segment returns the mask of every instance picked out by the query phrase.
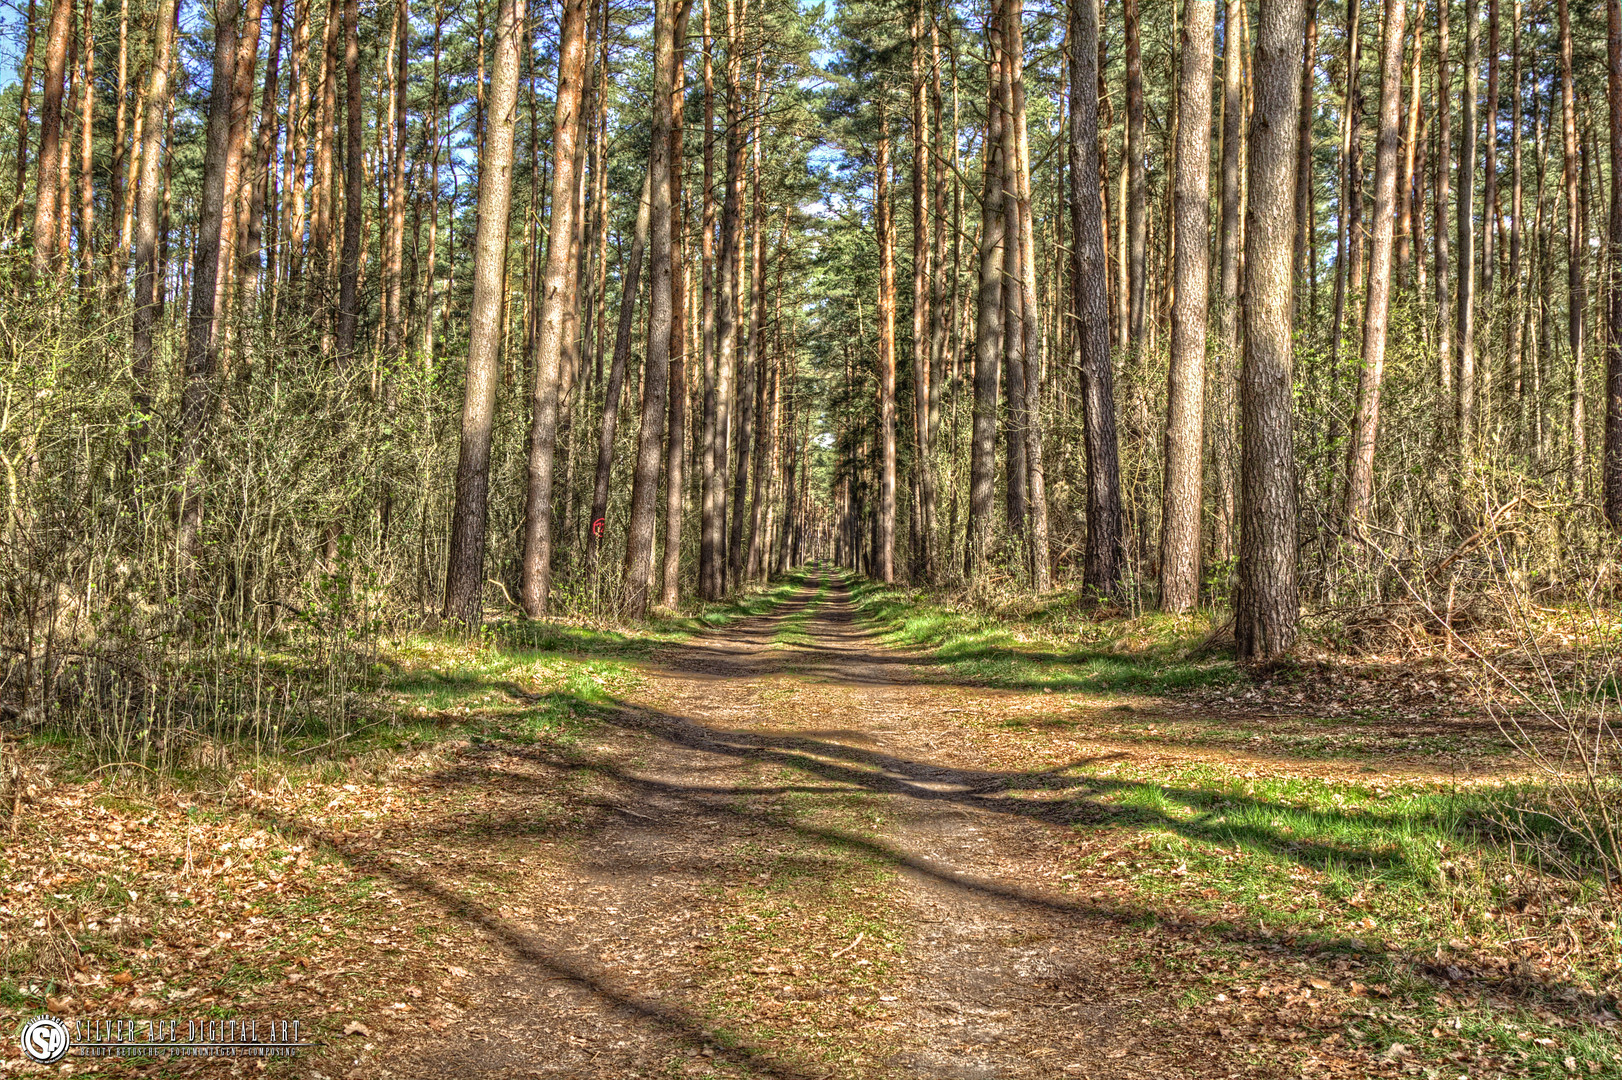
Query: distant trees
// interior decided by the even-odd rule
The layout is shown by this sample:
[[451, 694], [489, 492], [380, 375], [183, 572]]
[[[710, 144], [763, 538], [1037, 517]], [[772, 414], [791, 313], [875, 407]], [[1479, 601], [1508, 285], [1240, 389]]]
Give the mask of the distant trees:
[[[720, 598], [807, 557], [832, 557], [894, 583], [1079, 593], [1100, 611], [1231, 609], [1239, 654], [1265, 662], [1291, 649], [1302, 606], [1348, 607], [1396, 594], [1392, 565], [1440, 563], [1503, 505], [1559, 507], [1571, 541], [1596, 547], [1622, 520], [1622, 213], [1622, 28], [1609, 1], [1602, 73], [1597, 9], [1488, 0], [1142, 4], [1135, 0], [1066, 0], [1061, 10], [1009, 0], [842, 0], [823, 11], [744, 0], [565, 1], [558, 9], [346, 0], [47, 0], [17, 22], [16, 137], [0, 145], [15, 194], [7, 219], [17, 342], [48, 342], [107, 414], [78, 452], [79, 472], [56, 480], [163, 557], [119, 557], [212, 610], [274, 623], [340, 578], [382, 607], [474, 625], [497, 607], [532, 617], [586, 610], [632, 615]], [[0, 425], [21, 486], [52, 474], [30, 437]]]

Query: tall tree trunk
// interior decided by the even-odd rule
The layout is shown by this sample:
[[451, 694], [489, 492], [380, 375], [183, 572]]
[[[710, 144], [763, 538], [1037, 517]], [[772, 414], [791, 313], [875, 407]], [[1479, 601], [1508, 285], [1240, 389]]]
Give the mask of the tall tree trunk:
[[1333, 326], [1330, 341], [1328, 372], [1326, 441], [1332, 451], [1338, 450], [1340, 438], [1340, 360], [1349, 319], [1348, 306], [1353, 305], [1360, 290], [1361, 166], [1360, 126], [1361, 100], [1359, 89], [1361, 69], [1361, 0], [1347, 0], [1345, 24], [1345, 53], [1340, 143], [1338, 158], [1337, 222]]
[[131, 312], [131, 342], [134, 401], [140, 420], [132, 455], [140, 455], [140, 442], [152, 401], [151, 375], [155, 356], [153, 337], [159, 311], [156, 296], [159, 270], [156, 257], [162, 192], [161, 169], [166, 156], [163, 152], [164, 120], [169, 101], [169, 77], [174, 37], [174, 13], [179, 0], [159, 0], [153, 21], [153, 54], [142, 129], [144, 142], [140, 149], [141, 175], [136, 191], [137, 206], [134, 254], [134, 301]]
[[408, 0], [396, 0], [397, 39], [391, 45], [395, 59], [391, 83], [394, 130], [392, 153], [390, 159], [387, 239], [383, 254], [385, 271], [383, 284], [385, 317], [384, 321], [386, 358], [389, 365], [398, 364], [403, 358], [406, 331], [402, 298], [403, 283], [406, 188], [406, 142], [408, 134], [410, 19]]
[[340, 285], [335, 348], [340, 364], [353, 358], [358, 329], [359, 311], [358, 291], [363, 220], [362, 216], [363, 146], [362, 88], [360, 79], [358, 34], [359, 0], [344, 0], [344, 64], [347, 96], [344, 162], [345, 184], [345, 215], [339, 275]]
[[219, 338], [215, 345], [223, 350], [226, 346], [237, 283], [237, 258], [242, 239], [242, 205], [244, 165], [264, 0], [246, 0], [242, 8], [231, 92], [231, 109], [225, 172], [224, 216], [221, 227], [218, 278], [216, 287], [215, 316]]
[[427, 308], [423, 322], [423, 338], [422, 353], [424, 365], [431, 371], [436, 365], [436, 340], [434, 335], [438, 232], [440, 212], [440, 164], [441, 146], [439, 129], [440, 85], [440, 69], [443, 29], [443, 11], [442, 0], [436, 0], [435, 4], [432, 70], [432, 97], [428, 122], [428, 139], [431, 147], [429, 171], [430, 197], [429, 231], [425, 278], [428, 293]]
[[[290, 65], [290, 85], [288, 107], [288, 143], [283, 154], [282, 209], [278, 235], [285, 249], [280, 260], [280, 272], [269, 272], [274, 297], [279, 301], [282, 283], [292, 284], [299, 279], [303, 267], [305, 226], [305, 183], [310, 119], [311, 91], [308, 70], [311, 0], [295, 0]], [[273, 300], [273, 311], [280, 308]], [[273, 248], [271, 258], [277, 257]]]
[[667, 609], [677, 610], [680, 600], [680, 561], [682, 542], [685, 488], [684, 478], [686, 417], [688, 397], [687, 358], [690, 354], [687, 335], [688, 269], [685, 265], [686, 221], [682, 156], [685, 91], [685, 51], [691, 0], [681, 3], [676, 24], [670, 142], [670, 183], [674, 218], [671, 252], [672, 327], [666, 453], [665, 530], [662, 575], [662, 603]]
[[1411, 285], [1414, 253], [1418, 248], [1418, 223], [1416, 211], [1420, 204], [1415, 190], [1423, 185], [1416, 169], [1417, 153], [1420, 140], [1421, 106], [1423, 94], [1421, 79], [1421, 68], [1424, 16], [1424, 4], [1422, 0], [1415, 9], [1410, 66], [1407, 121], [1398, 187], [1398, 215], [1395, 246], [1395, 274], [1404, 285]]
[[913, 0], [909, 30], [912, 149], [912, 353], [915, 502], [919, 511], [915, 529], [919, 543], [914, 555], [916, 571], [923, 581], [932, 582], [935, 576], [933, 544], [935, 502], [931, 421], [931, 402], [936, 393], [932, 355], [935, 328], [939, 325], [931, 288], [935, 276], [931, 262], [931, 225], [937, 225], [931, 212], [929, 169], [940, 167], [930, 149], [924, 73], [924, 0]]
[[723, 509], [716, 498], [717, 447], [725, 432], [720, 415], [722, 390], [716, 342], [717, 319], [714, 180], [715, 108], [711, 0], [703, 0], [703, 118], [702, 153], [703, 179], [701, 218], [702, 301], [702, 418], [698, 427], [701, 441], [700, 468], [700, 529], [698, 591], [701, 600], [716, 600], [722, 591], [719, 561], [723, 556], [719, 516]]
[[[1221, 261], [1221, 341], [1230, 356], [1239, 350], [1239, 252], [1244, 234], [1244, 207], [1239, 200], [1244, 180], [1239, 173], [1239, 158], [1244, 147], [1244, 39], [1238, 31], [1244, 14], [1244, 0], [1229, 0], [1223, 15], [1223, 74], [1221, 78], [1221, 235], [1218, 245]], [[1312, 201], [1312, 138], [1307, 138], [1296, 166], [1296, 248], [1293, 261], [1298, 283], [1306, 275], [1307, 257], [1312, 250], [1312, 238], [1307, 235], [1306, 209]], [[1310, 51], [1301, 74], [1301, 93], [1308, 102], [1315, 73], [1315, 58]], [[1307, 0], [1309, 33], [1317, 24], [1317, 0]]]
[[[1477, 0], [1465, 0], [1464, 13], [1466, 20], [1466, 55], [1461, 92], [1461, 123], [1457, 197], [1458, 269], [1454, 436], [1458, 453], [1463, 457], [1471, 443], [1475, 417], [1475, 292], [1476, 266], [1474, 198], [1478, 128], [1476, 113], [1480, 59], [1480, 20]], [[1483, 228], [1491, 229], [1490, 213], [1483, 213]]]
[[77, 110], [82, 80], [79, 76], [79, 35], [70, 27], [69, 35], [63, 119], [64, 133], [60, 143], [56, 174], [56, 188], [55, 203], [58, 208], [55, 248], [62, 260], [62, 279], [66, 281], [68, 266], [66, 260], [72, 244], [71, 230], [75, 215], [71, 196], [72, 182], [72, 150], [74, 144], [71, 131], [67, 130], [69, 119]]
[[874, 218], [879, 254], [877, 365], [880, 466], [877, 530], [877, 555], [875, 576], [887, 583], [895, 581], [894, 558], [897, 477], [895, 320], [896, 316], [894, 234], [890, 201], [890, 141], [887, 112], [881, 101], [875, 169], [875, 199]]
[[548, 605], [553, 544], [552, 511], [553, 479], [567, 313], [577, 300], [569, 286], [573, 276], [575, 227], [582, 100], [586, 73], [586, 28], [588, 0], [565, 0], [559, 33], [558, 70], [554, 128], [549, 240], [544, 271], [534, 374], [521, 580], [521, 603], [529, 617], [545, 615]]
[[[319, 261], [314, 273], [315, 283], [310, 295], [311, 309], [323, 328], [330, 327], [330, 306], [334, 201], [334, 130], [336, 119], [336, 77], [339, 29], [343, 21], [343, 0], [329, 0], [324, 24], [320, 89], [321, 102], [316, 119], [316, 157], [312, 181], [314, 187], [311, 232], [309, 249]], [[481, 69], [480, 92], [483, 93]]]
[[8, 228], [14, 232], [20, 230], [25, 196], [30, 128], [29, 114], [31, 99], [38, 26], [37, 21], [37, 0], [30, 0], [26, 23], [27, 41], [19, 83], [18, 131], [15, 148], [16, 174], [13, 201], [8, 218]]
[[[114, 234], [106, 264], [105, 291], [117, 304], [122, 302], [124, 257], [128, 246], [128, 231], [118, 232], [126, 217], [125, 210], [127, 193], [125, 183], [127, 153], [126, 146], [129, 112], [128, 102], [129, 78], [129, 0], [120, 0], [118, 52], [115, 89], [115, 123], [108, 174], [109, 227]], [[139, 144], [139, 131], [134, 137]]]
[[1579, 154], [1576, 123], [1576, 104], [1573, 77], [1573, 49], [1568, 0], [1557, 0], [1560, 39], [1565, 196], [1567, 206], [1568, 336], [1571, 365], [1571, 433], [1569, 470], [1573, 491], [1581, 492], [1586, 455], [1583, 398], [1584, 362], [1584, 307], [1586, 303], [1584, 272], [1584, 234], [1580, 212]]
[[[761, 275], [757, 288], [760, 298], [755, 307], [755, 323], [750, 333], [758, 342], [756, 348], [755, 404], [756, 430], [753, 447], [747, 547], [742, 580], [756, 580], [760, 573], [764, 529], [770, 496], [771, 471], [774, 463], [776, 430], [775, 426], [776, 360], [781, 348], [780, 337], [769, 350], [764, 339], [764, 281]], [[777, 246], [777, 271], [775, 276], [773, 326], [780, 332], [782, 320], [783, 262], [789, 219], [785, 212]], [[763, 221], [757, 228], [757, 236], [762, 235]]]
[[277, 103], [280, 51], [285, 0], [274, 0], [271, 19], [271, 32], [251, 174], [251, 185], [244, 208], [243, 239], [239, 268], [245, 287], [249, 285], [249, 274], [257, 276], [260, 270], [265, 205], [271, 179], [278, 120]]
[[[1508, 317], [1505, 321], [1506, 351], [1509, 367], [1509, 390], [1517, 411], [1524, 403], [1523, 392], [1524, 384], [1522, 322], [1525, 312], [1525, 293], [1521, 266], [1523, 237], [1522, 213], [1524, 200], [1522, 134], [1523, 120], [1520, 36], [1523, 7], [1523, 0], [1515, 0], [1512, 27], [1511, 100], [1511, 203], [1506, 286], [1512, 298]], [[1524, 432], [1524, 424], [1517, 424], [1516, 436]]]
[[655, 0], [653, 111], [653, 126], [649, 159], [650, 192], [651, 294], [641, 425], [631, 501], [626, 568], [627, 611], [634, 617], [641, 617], [647, 610], [652, 573], [659, 472], [665, 441], [669, 362], [672, 340], [673, 304], [671, 150], [672, 111], [680, 104], [674, 89], [677, 35], [674, 0]]
[[1009, 531], [1014, 537], [1024, 537], [1028, 509], [1027, 466], [1024, 433], [1026, 429], [1024, 359], [1025, 314], [1022, 278], [1017, 136], [1013, 107], [1012, 76], [1015, 59], [1013, 50], [1022, 43], [1015, 40], [1009, 9], [1016, 0], [1002, 0], [1000, 87], [1002, 122], [1000, 151], [1005, 221], [1003, 292], [1004, 365], [1005, 513]]
[[[203, 186], [198, 211], [197, 235], [194, 243], [190, 304], [181, 409], [181, 425], [186, 465], [193, 467], [201, 459], [206, 425], [212, 410], [216, 365], [217, 288], [223, 271], [222, 252], [226, 220], [232, 216], [227, 202], [229, 149], [238, 40], [238, 19], [241, 13], [237, 0], [221, 0], [216, 10], [213, 76], [205, 137]], [[188, 483], [181, 500], [179, 549], [189, 557], [193, 550], [201, 515], [201, 503], [194, 481]]]
[[642, 264], [650, 227], [652, 173], [644, 181], [633, 230], [632, 243], [621, 280], [622, 292], [614, 347], [604, 397], [604, 410], [600, 432], [590, 522], [586, 540], [586, 563], [594, 566], [602, 532], [606, 531], [606, 516], [617, 424], [636, 306], [638, 301]]
[[715, 404], [713, 428], [707, 425], [708, 444], [705, 455], [703, 524], [712, 554], [709, 579], [702, 595], [707, 599], [718, 599], [727, 591], [727, 496], [728, 454], [739, 327], [739, 278], [741, 273], [743, 156], [744, 144], [741, 78], [741, 0], [726, 0], [727, 38], [724, 195], [720, 223], [720, 247], [716, 265]]
[[1249, 195], [1246, 227], [1244, 361], [1241, 371], [1241, 533], [1235, 630], [1240, 660], [1267, 661], [1285, 652], [1294, 644], [1299, 613], [1296, 534], [1297, 506], [1292, 430], [1292, 341], [1290, 256], [1294, 225], [1292, 182], [1295, 165], [1304, 11], [1302, 0], [1260, 0], [1254, 68], [1254, 107], [1249, 136]]
[[[942, 392], [948, 380], [948, 367], [957, 368], [957, 357], [951, 347], [955, 327], [957, 259], [952, 260], [952, 279], [947, 278], [947, 233], [957, 235], [947, 214], [957, 176], [948, 173], [945, 143], [950, 136], [955, 146], [956, 132], [945, 132], [941, 72], [942, 63], [939, 39], [939, 5], [934, 6], [930, 23], [931, 47], [930, 107], [933, 141], [930, 156], [933, 168], [933, 211], [934, 243], [930, 306], [931, 318], [927, 421], [924, 440], [929, 486], [924, 495], [922, 531], [928, 535], [930, 582], [937, 582], [951, 557], [941, 558], [935, 547], [938, 499], [935, 475], [935, 444], [940, 425]], [[949, 534], [944, 550], [949, 553], [953, 547]], [[956, 477], [955, 465], [949, 476]], [[791, 406], [793, 397], [786, 395]]]
[[1345, 533], [1355, 537], [1368, 512], [1372, 496], [1372, 478], [1388, 324], [1392, 278], [1392, 251], [1398, 196], [1396, 185], [1400, 147], [1402, 60], [1405, 13], [1405, 0], [1385, 0], [1381, 74], [1381, 103], [1375, 173], [1375, 202], [1368, 288], [1364, 314], [1361, 372], [1348, 464], [1343, 523]]
[[[1482, 324], [1489, 327], [1495, 305], [1494, 280], [1503, 224], [1499, 206], [1497, 150], [1499, 119], [1499, 95], [1500, 33], [1499, 0], [1488, 0], [1487, 34], [1486, 135], [1484, 143], [1481, 283]], [[1491, 406], [1492, 380], [1489, 376], [1491, 348], [1482, 351], [1476, 407], [1484, 421]]]
[[1086, 491], [1086, 535], [1083, 587], [1096, 596], [1114, 596], [1122, 573], [1122, 515], [1110, 348], [1110, 314], [1108, 301], [1098, 139], [1098, 61], [1099, 17], [1098, 0], [1069, 0], [1070, 172], [1069, 205], [1074, 243], [1072, 280], [1076, 325], [1073, 339], [1081, 385], [1087, 470]]
[[1147, 181], [1145, 165], [1145, 110], [1141, 52], [1141, 23], [1138, 0], [1123, 0], [1126, 43], [1126, 103], [1127, 115], [1126, 148], [1127, 209], [1129, 258], [1128, 281], [1129, 310], [1126, 345], [1133, 350], [1141, 349], [1144, 330], [1145, 308], [1147, 229]]
[[749, 317], [739, 361], [737, 437], [735, 441], [728, 562], [731, 581], [741, 586], [747, 561], [746, 524], [749, 518], [750, 469], [763, 420], [760, 409], [764, 351], [761, 338], [764, 309], [764, 267], [765, 229], [760, 174], [763, 59], [763, 51], [756, 50], [754, 92], [751, 102], [752, 120], [750, 177], [752, 218], [749, 229], [752, 239], [749, 266]]
[[93, 19], [94, 5], [88, 2], [82, 8], [81, 52], [82, 74], [80, 93], [80, 143], [78, 191], [80, 204], [78, 237], [79, 241], [80, 289], [86, 303], [90, 300], [90, 290], [95, 280], [95, 261], [96, 257], [94, 175], [94, 106], [98, 96], [96, 80], [96, 48]]
[[[1238, 369], [1240, 316], [1239, 304], [1240, 256], [1243, 239], [1243, 169], [1246, 49], [1243, 30], [1244, 7], [1240, 0], [1229, 0], [1223, 17], [1224, 58], [1221, 151], [1220, 299], [1218, 306], [1221, 348], [1210, 376], [1212, 424], [1207, 432], [1217, 501], [1213, 518], [1213, 555], [1219, 563], [1232, 558], [1236, 468], [1233, 440], [1235, 375]], [[1298, 215], [1295, 239], [1294, 274], [1302, 296], [1310, 259], [1316, 260], [1310, 210], [1315, 195], [1309, 108], [1304, 108], [1295, 190]], [[1309, 0], [1302, 79], [1304, 100], [1310, 102], [1315, 75], [1317, 0]]]
[[1175, 291], [1172, 316], [1160, 561], [1161, 609], [1168, 612], [1184, 612], [1198, 603], [1202, 496], [1203, 402], [1208, 300], [1209, 173], [1215, 6], [1210, 0], [1186, 0], [1178, 91], [1178, 124], [1175, 183]]
[[1026, 95], [1023, 75], [1022, 0], [1008, 0], [1005, 8], [1007, 61], [1006, 78], [1009, 87], [1008, 116], [1005, 121], [1004, 148], [1011, 147], [1013, 189], [1015, 196], [1012, 236], [1017, 237], [1019, 275], [1011, 280], [1018, 286], [1022, 322], [1019, 346], [1022, 398], [1019, 403], [1021, 446], [1029, 521], [1029, 554], [1033, 588], [1039, 593], [1047, 590], [1050, 576], [1046, 493], [1040, 411], [1041, 357], [1036, 347], [1038, 320], [1029, 141], [1026, 119]]
[[524, 0], [501, 0], [496, 19], [495, 55], [489, 96], [492, 122], [480, 157], [478, 211], [473, 267], [473, 294], [469, 317], [469, 351], [445, 597], [445, 617], [473, 628], [481, 624], [485, 528], [488, 515], [488, 482], [502, 326], [503, 286], [511, 202], [514, 137], [520, 70], [520, 55], [525, 45]]
[[1605, 425], [1603, 471], [1603, 505], [1606, 518], [1614, 528], [1622, 528], [1622, 0], [1607, 0], [1609, 146], [1611, 177], [1609, 228], [1609, 277]]
[[[74, 0], [53, 0], [50, 24], [46, 41], [40, 124], [40, 150], [37, 158], [35, 211], [33, 221], [33, 265], [36, 275], [41, 277], [58, 272], [62, 265], [62, 253], [59, 246], [59, 213], [68, 213], [67, 207], [59, 206], [62, 114], [68, 46], [71, 35]], [[237, 0], [219, 0], [234, 12]]]
[[1451, 80], [1449, 50], [1449, 2], [1438, 2], [1437, 7], [1437, 28], [1433, 102], [1437, 115], [1436, 161], [1434, 175], [1433, 227], [1435, 251], [1434, 283], [1437, 326], [1437, 357], [1441, 388], [1450, 392], [1452, 388], [1452, 317], [1448, 214], [1451, 183]]
[[1003, 115], [1000, 107], [1001, 55], [1001, 1], [993, 0], [993, 10], [986, 29], [988, 41], [988, 116], [982, 157], [984, 170], [979, 255], [979, 286], [974, 360], [974, 400], [971, 441], [971, 468], [965, 574], [972, 583], [989, 558], [995, 485], [995, 443], [1001, 358], [1004, 337], [1002, 299], [1006, 224], [1001, 155]]

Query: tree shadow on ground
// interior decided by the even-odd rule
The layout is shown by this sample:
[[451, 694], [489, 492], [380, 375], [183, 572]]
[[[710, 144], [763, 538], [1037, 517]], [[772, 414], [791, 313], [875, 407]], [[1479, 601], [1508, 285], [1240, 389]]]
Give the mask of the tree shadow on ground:
[[[478, 787], [529, 803], [504, 812], [444, 816], [430, 824], [407, 823], [397, 835], [385, 827], [375, 836], [380, 844], [488, 842], [501, 836], [588, 840], [611, 823], [676, 842], [690, 839], [694, 814], [755, 831], [766, 829], [807, 842], [860, 851], [894, 869], [924, 875], [947, 886], [1031, 908], [1112, 924], [1112, 933], [1153, 924], [1212, 942], [1297, 955], [1303, 959], [1344, 952], [1403, 962], [1423, 974], [1433, 959], [1392, 946], [1372, 948], [1335, 935], [1285, 936], [1235, 922], [1187, 922], [1174, 909], [1149, 903], [1087, 901], [945, 868], [873, 836], [804, 822], [795, 815], [750, 805], [745, 800], [777, 796], [902, 796], [922, 804], [1005, 815], [1059, 828], [1061, 839], [1071, 827], [1163, 830], [1214, 848], [1238, 847], [1316, 870], [1336, 869], [1374, 885], [1383, 877], [1424, 874], [1401, 843], [1380, 846], [1295, 838], [1275, 827], [1217, 821], [1218, 811], [1248, 811], [1257, 816], [1308, 814], [1329, 830], [1346, 825], [1366, 833], [1381, 827], [1457, 833], [1457, 822], [1439, 810], [1418, 813], [1312, 810], [1223, 790], [1064, 773], [1108, 759], [1081, 759], [1052, 770], [1013, 772], [947, 767], [803, 734], [785, 735], [719, 729], [676, 715], [618, 701], [593, 703], [558, 694], [587, 717], [607, 726], [729, 761], [773, 766], [808, 779], [802, 782], [708, 785], [643, 776], [572, 744], [547, 739], [470, 747], [466, 759], [425, 777], [428, 786], [461, 789]], [[513, 937], [514, 929], [443, 882], [415, 870], [400, 879], [496, 937], [508, 950], [528, 962], [553, 962]], [[1510, 998], [1589, 1014], [1614, 1005], [1583, 988], [1473, 972], [1467, 976]], [[1191, 817], [1176, 817], [1151, 807], [1111, 805], [1104, 797], [1148, 793], [1191, 811]], [[582, 792], [580, 776], [599, 780], [612, 794]], [[698, 858], [695, 873], [712, 874], [720, 859]], [[585, 820], [578, 812], [584, 806], [601, 811]], [[621, 992], [605, 986], [601, 993], [614, 1001]], [[660, 1020], [665, 1012], [650, 1007], [647, 1015]]]

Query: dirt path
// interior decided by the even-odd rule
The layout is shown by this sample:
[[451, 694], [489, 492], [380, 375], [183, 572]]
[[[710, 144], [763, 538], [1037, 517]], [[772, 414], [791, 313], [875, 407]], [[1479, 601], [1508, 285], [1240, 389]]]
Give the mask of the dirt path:
[[1177, 929], [1136, 929], [1074, 870], [1073, 833], [1062, 826], [1078, 804], [1050, 802], [1068, 783], [1056, 774], [999, 773], [954, 718], [962, 692], [919, 680], [924, 660], [878, 646], [858, 625], [844, 587], [830, 575], [778, 610], [660, 655], [639, 691], [570, 757], [550, 748], [482, 747], [466, 761], [507, 797], [507, 820], [488, 822], [477, 853], [443, 848], [396, 877], [439, 901], [455, 924], [475, 927], [488, 947], [471, 951], [464, 965], [424, 976], [425, 999], [410, 1004], [431, 1028], [356, 1055], [354, 1075], [399, 1076], [1130, 1077], [1270, 1075], [1224, 1042], [1214, 1021], [1182, 1006], [1189, 973], [1164, 962]]

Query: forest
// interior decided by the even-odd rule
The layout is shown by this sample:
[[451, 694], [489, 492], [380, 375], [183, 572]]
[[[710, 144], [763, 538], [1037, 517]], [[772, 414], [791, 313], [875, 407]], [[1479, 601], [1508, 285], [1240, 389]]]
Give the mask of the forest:
[[[584, 1047], [599, 1028], [637, 1034], [561, 1073], [819, 1076], [980, 1075], [1190, 1075], [1617, 1075], [1622, 743], [1617, 735], [1622, 446], [1622, 0], [471, 0], [7, 0], [0, 16], [0, 316], [0, 801], [11, 815], [0, 871], [0, 1007], [19, 1016], [112, 1007], [163, 1015], [189, 992], [219, 1009], [320, 993], [369, 1020], [328, 1024], [319, 1062], [352, 1075], [444, 1075], [433, 1040], [466, 1011], [531, 1023], [498, 997], [503, 962], [568, 982], [529, 1040]], [[275, 989], [231, 989], [224, 940], [305, 910], [361, 915], [338, 937], [253, 945], [233, 961]], [[613, 980], [681, 934], [658, 921], [674, 910], [697, 950], [642, 998]], [[1059, 939], [1025, 982], [952, 983], [953, 965], [991, 970]], [[913, 998], [988, 1017], [1009, 993], [1023, 1003], [971, 1040]], [[118, 853], [78, 864], [42, 839], [92, 827]], [[481, 891], [530, 859], [551, 868], [501, 895]], [[405, 961], [419, 947], [450, 975], [436, 992]], [[418, 843], [438, 851], [454, 882], [405, 857]], [[615, 877], [617, 849], [646, 876]]]

